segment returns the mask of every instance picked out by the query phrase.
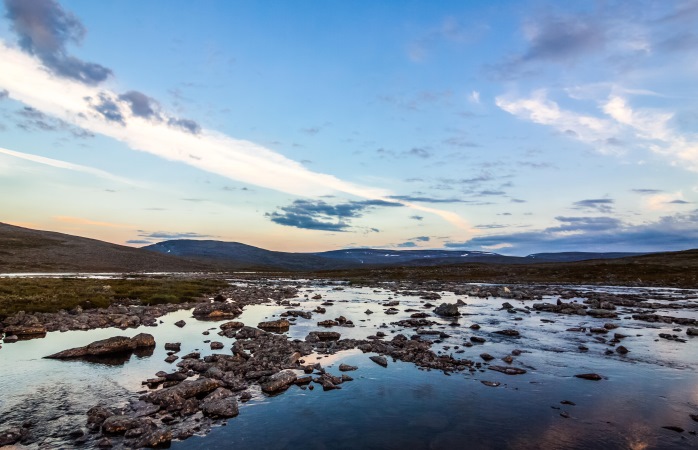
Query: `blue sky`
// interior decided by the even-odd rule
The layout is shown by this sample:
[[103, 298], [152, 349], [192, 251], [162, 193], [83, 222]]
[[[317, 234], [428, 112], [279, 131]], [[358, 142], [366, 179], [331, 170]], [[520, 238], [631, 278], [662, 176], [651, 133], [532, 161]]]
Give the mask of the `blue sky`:
[[2, 0], [0, 24], [0, 221], [138, 246], [178, 237], [237, 241], [276, 250], [315, 251], [352, 247], [472, 249], [519, 255], [547, 251], [656, 251], [698, 248], [698, 8], [698, 1], [626, 2], [268, 1], [105, 1]]

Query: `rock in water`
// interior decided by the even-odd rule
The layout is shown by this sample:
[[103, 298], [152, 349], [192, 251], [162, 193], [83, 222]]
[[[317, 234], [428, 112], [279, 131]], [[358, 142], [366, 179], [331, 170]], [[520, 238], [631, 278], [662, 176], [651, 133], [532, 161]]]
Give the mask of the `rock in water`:
[[181, 348], [181, 343], [177, 342], [178, 343], [166, 343], [164, 349], [170, 351], [179, 352]]
[[354, 371], [358, 369], [358, 367], [345, 364], [340, 364], [339, 369], [339, 370], [343, 372], [348, 371]]
[[130, 339], [136, 344], [136, 348], [146, 348], [155, 347], [156, 343], [154, 337], [150, 334], [145, 333], [141, 333]]
[[219, 388], [204, 398], [201, 408], [205, 416], [215, 418], [229, 418], [237, 416], [239, 413], [238, 404], [230, 390], [223, 388]]
[[451, 317], [455, 316], [459, 316], [460, 314], [458, 310], [458, 305], [454, 304], [443, 303], [434, 309], [434, 313], [443, 316]]
[[146, 434], [137, 442], [136, 447], [139, 448], [145, 448], [167, 447], [170, 443], [172, 439], [172, 434], [170, 430], [166, 429], [156, 429]]
[[23, 429], [19, 427], [14, 427], [0, 433], [0, 447], [3, 447], [7, 445], [12, 445], [18, 442], [23, 438], [25, 433]]
[[324, 332], [318, 331], [316, 332], [311, 332], [306, 336], [305, 341], [310, 343], [324, 341], [335, 341], [340, 339], [341, 334], [337, 332]]
[[508, 375], [514, 375], [525, 374], [526, 370], [514, 367], [494, 366], [487, 367], [491, 370], [497, 371]]
[[288, 330], [290, 326], [290, 322], [285, 319], [280, 319], [278, 320], [265, 322], [261, 322], [258, 324], [258, 328], [265, 330], [280, 331], [284, 331]]
[[517, 330], [509, 329], [505, 329], [507, 330], [503, 330], [495, 331], [494, 333], [506, 336], [514, 337], [519, 336], [519, 332]]
[[156, 344], [152, 335], [142, 333], [133, 338], [118, 336], [94, 342], [86, 346], [70, 349], [47, 356], [44, 358], [57, 359], [63, 359], [78, 358], [88, 356], [101, 356], [132, 351], [137, 348], [142, 347], [151, 347]]
[[583, 379], [597, 381], [602, 379], [603, 378], [599, 375], [595, 373], [587, 373], [583, 374], [579, 374], [575, 375], [575, 377]]
[[388, 365], [387, 359], [383, 356], [371, 356], [370, 359], [377, 364], [383, 366], [383, 367], [387, 367]]
[[219, 320], [229, 318], [234, 318], [240, 315], [242, 311], [238, 306], [232, 303], [212, 303], [201, 305], [195, 308], [192, 313], [194, 317], [200, 319]]
[[289, 370], [285, 370], [277, 373], [271, 376], [267, 382], [261, 384], [262, 390], [267, 393], [273, 393], [278, 392], [285, 389], [289, 386], [295, 382], [297, 377], [295, 373]]
[[694, 328], [688, 327], [686, 331], [686, 334], [690, 336], [698, 336], [698, 328]]

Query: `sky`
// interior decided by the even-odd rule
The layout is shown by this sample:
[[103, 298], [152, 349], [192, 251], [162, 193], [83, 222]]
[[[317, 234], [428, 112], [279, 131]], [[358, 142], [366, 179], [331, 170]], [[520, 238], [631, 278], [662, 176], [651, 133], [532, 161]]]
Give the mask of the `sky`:
[[400, 249], [468, 249], [512, 255], [568, 251], [660, 251], [698, 248], [698, 1], [548, 1], [266, 1], [0, 0], [0, 222], [78, 235], [138, 247], [170, 239], [211, 239], [240, 242], [274, 250], [304, 252], [361, 247]]

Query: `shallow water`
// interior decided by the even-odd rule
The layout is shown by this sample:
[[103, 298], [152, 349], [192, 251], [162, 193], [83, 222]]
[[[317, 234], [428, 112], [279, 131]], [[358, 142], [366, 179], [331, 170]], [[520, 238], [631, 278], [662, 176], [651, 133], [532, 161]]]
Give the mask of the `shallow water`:
[[[481, 361], [479, 354], [485, 351], [496, 358], [491, 364], [506, 365], [499, 359], [518, 348], [524, 352], [511, 365], [528, 370], [525, 375], [511, 376], [485, 369], [444, 375], [441, 371], [423, 371], [408, 363], [390, 361], [388, 368], [379, 367], [359, 351], [349, 351], [318, 359], [334, 375], [340, 362], [359, 366], [359, 370], [349, 373], [355, 379], [336, 391], [304, 390], [294, 386], [281, 395], [270, 397], [256, 391], [253, 400], [240, 407], [240, 415], [207, 435], [173, 443], [173, 448], [232, 448], [242, 445], [258, 448], [625, 448], [691, 448], [698, 445], [697, 436], [687, 433], [698, 429], [688, 414], [698, 414], [698, 338], [671, 331], [676, 325], [647, 323], [628, 319], [630, 308], [618, 308], [619, 320], [542, 313], [512, 314], [499, 310], [505, 299], [481, 299], [441, 292], [442, 299], [430, 303], [464, 301], [457, 327], [450, 326], [450, 318], [428, 317], [439, 323], [430, 328], [450, 334], [432, 348], [459, 358]], [[142, 388], [140, 382], [160, 371], [176, 368], [164, 362], [166, 342], [182, 342], [181, 355], [197, 349], [204, 355], [213, 353], [205, 340], [223, 341], [227, 353], [234, 340], [216, 335], [218, 323], [194, 320], [190, 311], [180, 311], [163, 316], [160, 326], [125, 330], [110, 329], [48, 333], [47, 338], [2, 345], [0, 356], [0, 429], [31, 419], [43, 428], [42, 448], [61, 447], [67, 433], [84, 424], [86, 409], [101, 401], [111, 406], [125, 401]], [[389, 339], [399, 332], [411, 337], [416, 331], [390, 325], [409, 316], [408, 308], [430, 312], [418, 297], [397, 295], [388, 289], [348, 288], [336, 291], [331, 285], [302, 287], [297, 309], [311, 311], [327, 299], [335, 301], [325, 314], [314, 314], [311, 319], [298, 318], [286, 334], [291, 338], [303, 339], [311, 331], [318, 330], [317, 322], [342, 315], [356, 324], [355, 328], [333, 327], [345, 338], [363, 339], [383, 330]], [[158, 345], [152, 356], [134, 356], [119, 365], [40, 359], [52, 353], [116, 335], [132, 336], [141, 332], [154, 334]], [[626, 356], [603, 354], [609, 346], [584, 333], [564, 331], [575, 326], [598, 327], [609, 321], [621, 326], [608, 334], [618, 332], [630, 336], [621, 343], [631, 351]], [[271, 303], [247, 307], [238, 319], [248, 325], [275, 318], [287, 308]], [[390, 299], [401, 301], [396, 315], [386, 315], [381, 304]], [[574, 378], [575, 373], [599, 372], [606, 379], [596, 382]], [[696, 310], [669, 310], [653, 313], [696, 318]], [[658, 339], [659, 332], [685, 335], [687, 343]], [[483, 336], [488, 342], [467, 349], [462, 345], [472, 336]], [[508, 327], [518, 330], [522, 337], [514, 338], [491, 333]], [[684, 434], [661, 428], [668, 425], [685, 428]], [[507, 300], [519, 309], [534, 303]], [[500, 381], [500, 387], [486, 387], [481, 381]], [[183, 329], [173, 325], [180, 318], [188, 323]], [[475, 322], [482, 327], [475, 332], [468, 327]], [[578, 345], [585, 344], [590, 351], [579, 352]], [[656, 296], [663, 299], [669, 291], [659, 291]], [[319, 293], [323, 300], [305, 299]], [[575, 402], [575, 406], [559, 404], [564, 400]], [[633, 288], [624, 288], [622, 293], [633, 293]], [[212, 328], [210, 337], [201, 333]]]

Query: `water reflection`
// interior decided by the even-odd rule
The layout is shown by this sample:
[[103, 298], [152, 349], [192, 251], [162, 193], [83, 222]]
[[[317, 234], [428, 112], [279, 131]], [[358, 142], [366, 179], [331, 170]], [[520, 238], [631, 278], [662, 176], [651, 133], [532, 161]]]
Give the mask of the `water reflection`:
[[[240, 415], [208, 436], [173, 444], [173, 448], [191, 449], [244, 447], [257, 448], [556, 448], [681, 448], [698, 444], [694, 436], [661, 429], [669, 424], [696, 430], [688, 414], [698, 412], [698, 338], [684, 344], [657, 340], [657, 333], [672, 330], [672, 324], [652, 324], [624, 319], [616, 321], [630, 351], [626, 356], [603, 354], [610, 346], [585, 333], [567, 332], [568, 327], [599, 327], [609, 320], [548, 314], [510, 314], [499, 310], [506, 299], [482, 299], [443, 293], [443, 299], [430, 303], [465, 301], [458, 327], [450, 327], [451, 318], [428, 317], [437, 323], [432, 329], [446, 332], [450, 337], [422, 336], [436, 341], [434, 351], [479, 361], [479, 354], [486, 351], [499, 360], [516, 349], [523, 350], [511, 365], [529, 370], [524, 376], [510, 376], [488, 370], [445, 375], [440, 372], [420, 370], [410, 364], [389, 360], [388, 368], [379, 367], [358, 350], [305, 357], [307, 363], [320, 362], [330, 373], [337, 374], [340, 362], [360, 367], [349, 374], [355, 379], [336, 391], [302, 390], [295, 386], [273, 399], [255, 390], [253, 399], [241, 407]], [[226, 354], [235, 340], [215, 335], [219, 323], [192, 319], [190, 311], [180, 311], [164, 316], [159, 327], [123, 330], [109, 329], [48, 334], [47, 338], [4, 345], [0, 352], [0, 429], [32, 417], [46, 428], [43, 444], [59, 444], [71, 423], [84, 423], [84, 412], [102, 398], [115, 405], [142, 389], [141, 382], [161, 370], [172, 371], [174, 366], [165, 362], [165, 342], [183, 342], [179, 356], [197, 350], [204, 356], [213, 353], [206, 340], [222, 341]], [[355, 323], [355, 327], [332, 327], [345, 338], [363, 339], [382, 330], [390, 340], [394, 334], [416, 335], [415, 330], [391, 324], [411, 316], [407, 309], [423, 311], [426, 301], [415, 296], [396, 295], [393, 291], [346, 287], [340, 292], [331, 285], [308, 288], [293, 309], [311, 311], [329, 299], [325, 314], [314, 314], [311, 319], [288, 318], [292, 325], [283, 333], [293, 339], [303, 339], [311, 331], [318, 331], [317, 321], [343, 316]], [[127, 354], [104, 361], [67, 361], [41, 360], [43, 356], [117, 335], [133, 336], [141, 332], [154, 334], [158, 345], [145, 353]], [[271, 303], [247, 307], [237, 320], [251, 326], [278, 318], [287, 308]], [[572, 378], [580, 372], [598, 372], [607, 379], [596, 383]], [[390, 316], [382, 305], [391, 297], [400, 301], [398, 314]], [[509, 327], [520, 332], [518, 340], [492, 333]], [[473, 336], [486, 338], [486, 343], [468, 348], [464, 345]], [[481, 380], [502, 383], [495, 388], [482, 385]], [[179, 319], [187, 321], [184, 329], [173, 326]], [[562, 405], [561, 400], [572, 400], [576, 406]], [[530, 302], [516, 302], [517, 307], [530, 306]], [[589, 347], [587, 352], [579, 352], [580, 344]], [[313, 294], [322, 294], [322, 300], [312, 300]], [[479, 323], [479, 331], [468, 328]]]

